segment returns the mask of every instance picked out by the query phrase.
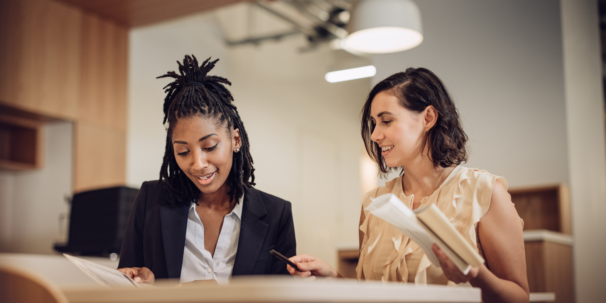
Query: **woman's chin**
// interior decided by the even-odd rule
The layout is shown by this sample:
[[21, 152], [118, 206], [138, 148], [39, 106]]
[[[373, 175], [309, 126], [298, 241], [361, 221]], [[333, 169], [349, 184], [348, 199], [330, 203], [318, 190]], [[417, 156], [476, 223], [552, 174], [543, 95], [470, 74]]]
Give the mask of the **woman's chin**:
[[402, 166], [401, 164], [396, 161], [388, 161], [386, 158], [385, 163], [389, 168], [397, 168]]

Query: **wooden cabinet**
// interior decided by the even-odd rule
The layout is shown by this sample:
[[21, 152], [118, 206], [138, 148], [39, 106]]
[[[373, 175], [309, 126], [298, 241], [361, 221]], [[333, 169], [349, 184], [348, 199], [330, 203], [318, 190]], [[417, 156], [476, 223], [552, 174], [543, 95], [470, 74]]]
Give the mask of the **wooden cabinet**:
[[[121, 185], [125, 183], [127, 86], [128, 29], [109, 20], [83, 11], [79, 8], [64, 3], [46, 0], [2, 0], [0, 4], [0, 113], [6, 113], [8, 109], [29, 115], [74, 122], [74, 166], [73, 187], [75, 192], [112, 185]], [[34, 128], [20, 128], [10, 127], [5, 124], [0, 125], [0, 163], [0, 169], [17, 168], [36, 168], [41, 165], [40, 144], [35, 148], [21, 149], [19, 155], [11, 153], [14, 148], [25, 143], [11, 141], [26, 138], [40, 138], [40, 132], [33, 133]], [[19, 136], [10, 135], [19, 131]], [[30, 146], [33, 139], [27, 139]], [[38, 155], [28, 154], [37, 151]]]
[[82, 20], [84, 16], [80, 10], [60, 3], [46, 0], [2, 0], [0, 4], [0, 102], [19, 109], [67, 120], [77, 119], [78, 107], [78, 95], [80, 84], [80, 66], [82, 27]]
[[509, 193], [519, 215], [524, 221], [524, 230], [538, 230], [543, 229], [566, 234], [571, 235], [571, 224], [569, 195], [569, 191], [567, 186], [563, 184], [556, 184], [544, 186], [518, 188], [508, 189]]
[[0, 169], [16, 171], [27, 170], [39, 168], [42, 164], [42, 127], [41, 122], [32, 119], [22, 118], [0, 114]]
[[568, 235], [545, 230], [530, 230], [524, 232], [525, 246], [525, 251], [527, 263], [527, 274], [530, 292], [552, 292], [556, 294], [555, 302], [574, 302], [574, 288], [572, 256], [572, 237]]
[[569, 191], [567, 186], [563, 184], [521, 188], [513, 188], [509, 190], [513, 202], [519, 215], [524, 221], [524, 234], [527, 272], [530, 292], [553, 292], [557, 295], [555, 302], [574, 302], [574, 291], [571, 226]]

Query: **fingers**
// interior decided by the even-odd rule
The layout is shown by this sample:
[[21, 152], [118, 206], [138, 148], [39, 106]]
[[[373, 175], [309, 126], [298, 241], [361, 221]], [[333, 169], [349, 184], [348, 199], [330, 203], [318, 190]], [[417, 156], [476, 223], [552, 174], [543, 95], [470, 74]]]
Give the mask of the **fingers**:
[[122, 268], [118, 269], [118, 270], [138, 283], [144, 283], [153, 284], [155, 281], [155, 277], [152, 271], [149, 269], [145, 267], [140, 268], [138, 267], [134, 267], [130, 268]]
[[306, 263], [315, 261], [316, 259], [315, 257], [304, 254], [302, 254], [289, 258], [289, 260], [295, 263]]
[[118, 270], [124, 274], [132, 279], [133, 279], [137, 276], [138, 270], [138, 268], [119, 268]]
[[456, 283], [460, 283], [467, 282], [469, 279], [463, 274], [443, 251], [439, 248], [437, 244], [433, 243], [432, 250], [436, 256], [447, 279]]
[[[287, 269], [290, 274], [294, 276], [304, 277], [308, 277], [312, 275], [313, 274], [309, 271], [306, 271], [296, 270], [292, 267], [289, 265], [287, 265]], [[298, 263], [297, 265], [299, 265]]]
[[288, 259], [298, 266], [298, 270], [287, 264], [287, 269], [290, 274], [294, 276], [305, 277], [313, 276], [311, 271], [313, 267], [307, 266], [311, 263], [309, 262], [313, 262], [317, 259], [315, 257], [303, 254], [292, 257]]
[[135, 281], [149, 284], [153, 284], [155, 281], [155, 276], [151, 270], [145, 267], [143, 267], [138, 270], [137, 279], [138, 277], [140, 281], [135, 280]]

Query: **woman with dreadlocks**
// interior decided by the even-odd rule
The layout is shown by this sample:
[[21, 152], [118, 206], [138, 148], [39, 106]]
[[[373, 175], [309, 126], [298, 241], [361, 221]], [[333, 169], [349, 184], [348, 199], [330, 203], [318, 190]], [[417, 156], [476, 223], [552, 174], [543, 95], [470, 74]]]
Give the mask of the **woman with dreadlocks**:
[[166, 145], [159, 181], [149, 181], [143, 183], [132, 209], [121, 251], [119, 270], [139, 282], [153, 283], [155, 279], [170, 278], [179, 279], [183, 283], [200, 280], [213, 280], [223, 284], [233, 275], [289, 274], [281, 261], [272, 257], [269, 251], [274, 249], [288, 256], [296, 255], [296, 244], [290, 203], [281, 199], [255, 189], [253, 163], [247, 134], [229, 91], [224, 85], [232, 85], [226, 78], [207, 75], [217, 61], [206, 60], [199, 66], [196, 57], [185, 56], [182, 64], [178, 62], [180, 73], [170, 72], [157, 78], [171, 77], [175, 81], [165, 86], [164, 123], [168, 122]]

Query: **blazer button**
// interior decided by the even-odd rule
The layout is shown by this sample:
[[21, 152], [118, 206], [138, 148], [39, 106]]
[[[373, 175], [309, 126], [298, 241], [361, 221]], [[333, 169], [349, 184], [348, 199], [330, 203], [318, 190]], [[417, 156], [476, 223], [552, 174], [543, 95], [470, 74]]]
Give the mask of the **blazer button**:
[[209, 273], [213, 272], [212, 271], [212, 269], [208, 268], [207, 271]]

